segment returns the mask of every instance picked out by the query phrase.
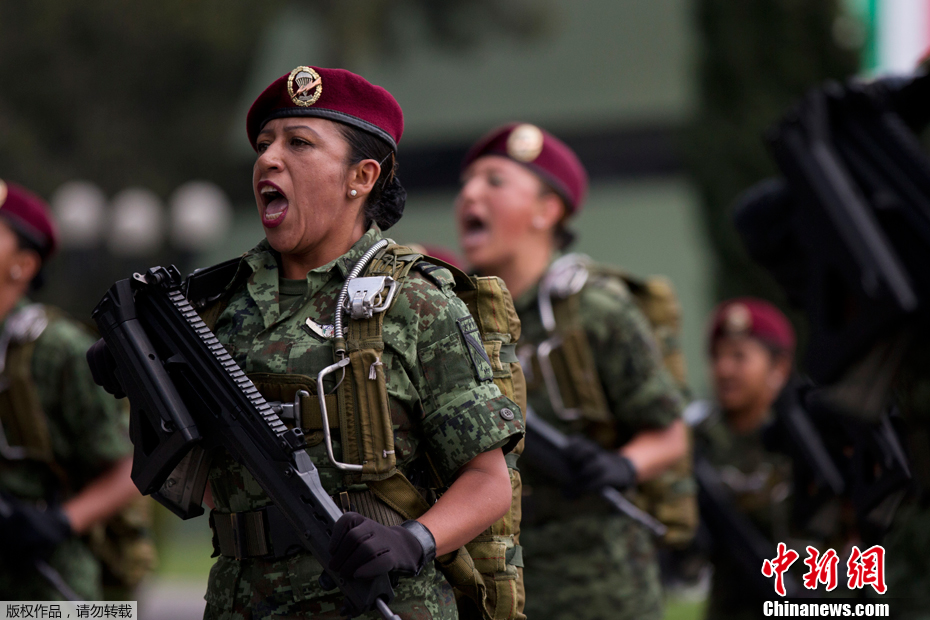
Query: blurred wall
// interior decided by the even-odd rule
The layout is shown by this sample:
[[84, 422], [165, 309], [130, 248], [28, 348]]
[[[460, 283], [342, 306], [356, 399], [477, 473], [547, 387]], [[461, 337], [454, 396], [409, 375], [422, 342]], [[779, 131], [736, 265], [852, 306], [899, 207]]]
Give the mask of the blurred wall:
[[[461, 156], [472, 142], [497, 124], [515, 120], [535, 122], [556, 133], [576, 149], [592, 176], [590, 199], [575, 227], [580, 233], [577, 248], [600, 261], [621, 265], [640, 275], [663, 274], [671, 278], [680, 295], [684, 314], [683, 340], [693, 386], [704, 394], [703, 321], [711, 306], [710, 255], [699, 216], [696, 197], [678, 160], [677, 139], [694, 106], [692, 2], [688, 0], [541, 0], [520, 5], [535, 25], [519, 35], [476, 23], [474, 38], [468, 45], [446, 46], [429, 39], [415, 14], [395, 16], [394, 52], [356, 55], [346, 66], [388, 89], [404, 108], [405, 130], [399, 153], [400, 177], [410, 193], [404, 219], [389, 233], [399, 241], [423, 241], [458, 248], [451, 213]], [[244, 112], [263, 86], [300, 64], [323, 64], [330, 56], [324, 15], [300, 4], [285, 8], [264, 35], [240, 108]], [[244, 251], [261, 235], [254, 215], [242, 220], [233, 239]], [[244, 163], [254, 156], [244, 138], [243, 123], [237, 122], [230, 134]]]

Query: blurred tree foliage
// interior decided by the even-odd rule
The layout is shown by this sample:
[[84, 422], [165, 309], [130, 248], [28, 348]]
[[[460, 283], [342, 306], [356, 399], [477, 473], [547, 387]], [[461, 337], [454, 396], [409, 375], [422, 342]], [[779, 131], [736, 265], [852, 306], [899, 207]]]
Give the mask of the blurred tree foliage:
[[[110, 195], [129, 185], [143, 185], [164, 197], [184, 181], [204, 177], [220, 184], [237, 201], [251, 196], [248, 177], [225, 152], [229, 128], [244, 121], [236, 116], [256, 46], [275, 15], [289, 0], [161, 0], [157, 2], [125, 2], [118, 0], [32, 0], [0, 2], [0, 157], [0, 176], [22, 183], [46, 196], [64, 181], [80, 177], [97, 183]], [[334, 66], [354, 66], [356, 60], [404, 47], [397, 15], [415, 16], [423, 23], [426, 39], [443, 47], [469, 45], [489, 30], [520, 34], [534, 29], [537, 22], [529, 0], [290, 0], [298, 7], [314, 11], [326, 21], [329, 53], [317, 62]]]
[[697, 0], [696, 7], [700, 39], [698, 75], [699, 103], [697, 113], [687, 134], [686, 149], [690, 169], [699, 189], [707, 231], [716, 254], [715, 293], [718, 301], [740, 295], [760, 296], [779, 302], [784, 298], [772, 280], [748, 258], [731, 222], [732, 207], [740, 192], [776, 171], [762, 139], [762, 132], [808, 89], [828, 79], [842, 79], [856, 72], [859, 65], [858, 51], [848, 35], [850, 18], [842, 13], [838, 0]]
[[329, 26], [333, 37], [330, 43], [331, 56], [326, 60], [333, 66], [353, 67], [377, 55], [399, 56], [413, 43], [406, 39], [410, 32], [410, 22], [418, 23], [425, 42], [439, 49], [455, 52], [475, 45], [483, 39], [496, 34], [522, 39], [537, 37], [547, 28], [548, 2], [537, 0], [296, 0], [297, 4], [319, 11]]
[[122, 2], [118, 0], [32, 0], [0, 3], [0, 136], [0, 172], [47, 195], [63, 181], [76, 177], [94, 180], [110, 194], [132, 183], [147, 186], [163, 196], [190, 178], [209, 178], [228, 186], [229, 164], [221, 150], [256, 40], [269, 13], [282, 3], [278, 0], [162, 0], [158, 2]]

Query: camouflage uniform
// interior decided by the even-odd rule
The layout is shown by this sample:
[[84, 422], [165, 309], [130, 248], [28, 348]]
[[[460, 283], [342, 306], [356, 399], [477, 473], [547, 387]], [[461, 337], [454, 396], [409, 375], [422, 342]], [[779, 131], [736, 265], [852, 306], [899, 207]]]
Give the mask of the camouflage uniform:
[[[409, 479], [423, 463], [425, 454], [446, 481], [463, 465], [481, 453], [513, 444], [522, 433], [519, 418], [508, 420], [497, 413], [516, 406], [490, 381], [478, 383], [456, 321], [469, 312], [451, 289], [452, 277], [446, 270], [433, 271], [428, 278], [415, 270], [409, 275], [383, 322], [384, 351], [382, 355], [394, 431], [397, 466]], [[246, 373], [300, 374], [313, 376], [334, 361], [332, 346], [303, 324], [308, 317], [320, 325], [332, 323], [337, 298], [349, 270], [362, 254], [383, 236], [374, 226], [342, 257], [309, 272], [305, 282], [279, 281], [278, 257], [265, 240], [243, 257], [235, 282], [246, 282], [236, 288], [217, 322], [216, 335]], [[276, 561], [220, 557], [212, 568], [206, 597], [206, 618], [241, 619], [279, 617], [340, 618], [341, 593], [323, 592], [316, 581], [323, 568], [309, 553], [301, 553]], [[452, 588], [432, 564], [415, 577], [401, 578], [392, 609], [405, 619], [458, 618]], [[249, 472], [224, 454], [214, 460], [209, 479], [217, 512], [255, 511], [270, 502]], [[320, 436], [308, 435], [309, 453], [328, 492], [335, 493], [345, 489], [342, 474], [329, 463]], [[342, 456], [337, 434], [333, 441], [337, 460]], [[295, 301], [294, 291], [302, 283], [303, 293]]]
[[[569, 498], [540, 473], [521, 461], [524, 484], [524, 516], [521, 538], [524, 554], [528, 617], [554, 619], [658, 618], [662, 617], [660, 578], [654, 541], [646, 528], [613, 511], [595, 495]], [[615, 446], [626, 442], [641, 430], [665, 428], [679, 418], [683, 402], [670, 375], [664, 368], [648, 323], [624, 285], [616, 278], [591, 278], [580, 295], [580, 317], [590, 344], [598, 374], [614, 422]], [[539, 313], [536, 286], [518, 299], [515, 306], [522, 323], [521, 346], [528, 343], [537, 345], [547, 338]], [[528, 379], [528, 403], [535, 413], [567, 434], [587, 431], [585, 423], [563, 421], [555, 415], [542, 382]]]
[[[77, 322], [55, 315], [36, 341], [31, 364], [31, 371], [46, 420], [55, 462], [66, 475], [67, 490], [62, 488], [62, 481], [50, 467], [38, 461], [7, 461], [0, 457], [0, 489], [26, 501], [64, 502], [131, 452], [132, 447], [128, 437], [127, 417], [119, 402], [94, 384], [84, 355], [94, 340]], [[100, 583], [101, 567], [83, 539], [74, 536], [58, 547], [49, 561], [76, 593], [88, 600], [100, 600], [103, 596]], [[4, 558], [0, 565], [0, 600], [56, 600], [62, 597], [30, 566], [24, 566]], [[0, 411], [9, 444], [18, 445], [10, 411], [3, 407]], [[20, 300], [17, 310], [30, 302]]]
[[[762, 428], [747, 434], [737, 434], [732, 431], [719, 408], [713, 407], [708, 416], [694, 428], [696, 450], [714, 466], [724, 484], [732, 494], [737, 508], [746, 515], [762, 536], [772, 542], [771, 551], [774, 558], [777, 542], [784, 542], [791, 548], [801, 553], [801, 557], [792, 568], [792, 575], [800, 568], [806, 555], [803, 547], [789, 540], [790, 500], [792, 473], [791, 458], [785, 454], [770, 452], [764, 445]], [[707, 611], [707, 618], [754, 618], [758, 616], [762, 600], [752, 591], [752, 584], [746, 584], [744, 571], [724, 550], [711, 556], [714, 567], [713, 581]], [[778, 598], [773, 589], [769, 600]]]

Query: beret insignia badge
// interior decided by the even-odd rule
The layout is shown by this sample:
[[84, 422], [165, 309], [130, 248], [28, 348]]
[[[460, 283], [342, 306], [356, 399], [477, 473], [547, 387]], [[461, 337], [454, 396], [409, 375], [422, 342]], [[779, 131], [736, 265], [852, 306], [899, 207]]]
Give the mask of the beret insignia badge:
[[749, 331], [752, 325], [752, 317], [748, 308], [744, 304], [737, 303], [732, 305], [727, 309], [724, 321], [724, 328], [727, 333], [732, 334], [741, 334]]
[[316, 103], [322, 92], [322, 77], [313, 69], [306, 66], [301, 66], [294, 69], [290, 74], [288, 78], [287, 85], [288, 92], [295, 105], [307, 107]]
[[508, 155], [512, 158], [518, 161], [528, 163], [536, 159], [542, 151], [544, 140], [543, 132], [536, 126], [529, 124], [521, 124], [514, 128], [508, 137], [506, 146]]

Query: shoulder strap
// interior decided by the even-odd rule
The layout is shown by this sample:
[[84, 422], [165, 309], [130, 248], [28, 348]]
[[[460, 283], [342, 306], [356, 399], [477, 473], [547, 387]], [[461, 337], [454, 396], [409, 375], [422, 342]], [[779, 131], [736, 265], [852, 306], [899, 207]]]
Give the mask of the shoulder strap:
[[26, 459], [41, 462], [47, 465], [67, 489], [67, 474], [55, 461], [48, 424], [33, 377], [32, 364], [36, 340], [43, 334], [49, 323], [62, 315], [57, 309], [36, 303], [25, 306], [8, 317], [0, 338], [0, 383], [4, 389], [0, 393], [0, 434], [0, 458], [13, 461]]
[[[369, 483], [391, 479], [397, 474], [393, 429], [387, 397], [386, 379], [381, 358], [384, 349], [383, 332], [384, 315], [387, 311], [374, 313], [369, 319], [347, 319], [346, 349], [351, 362], [347, 370], [346, 380], [339, 386], [339, 419], [344, 461], [363, 465], [362, 473], [357, 480], [351, 475], [346, 477], [347, 482], [359, 481]], [[364, 277], [388, 276], [401, 287], [407, 275], [421, 255], [406, 247], [391, 243], [368, 263]]]

